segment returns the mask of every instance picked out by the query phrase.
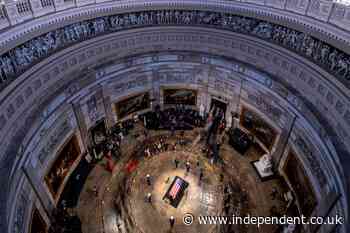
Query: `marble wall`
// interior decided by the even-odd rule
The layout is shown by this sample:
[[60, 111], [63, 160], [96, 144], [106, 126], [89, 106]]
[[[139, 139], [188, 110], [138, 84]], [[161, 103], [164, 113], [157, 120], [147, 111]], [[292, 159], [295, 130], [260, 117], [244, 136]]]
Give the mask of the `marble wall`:
[[[136, 67], [132, 69], [136, 74], [130, 73], [130, 69], [126, 69], [125, 74], [110, 67], [104, 69], [104, 76], [109, 78], [102, 82], [104, 89], [104, 96], [110, 96], [114, 102], [139, 92], [149, 91], [154, 98], [154, 102], [162, 104], [162, 88], [190, 88], [198, 91], [197, 107], [203, 104], [209, 109], [211, 98], [219, 96], [228, 103], [228, 109], [226, 114], [230, 115], [233, 112], [239, 112], [244, 106], [248, 106], [264, 118], [272, 126], [278, 131], [279, 136], [272, 151], [275, 163], [282, 166], [284, 158], [281, 158], [292, 144], [301, 158], [302, 164], [308, 172], [308, 176], [317, 194], [318, 205], [314, 214], [331, 207], [326, 195], [336, 189], [334, 196], [344, 192], [338, 179], [339, 175], [334, 174], [337, 162], [333, 161], [334, 151], [324, 145], [320, 146], [323, 142], [321, 137], [317, 136], [320, 128], [316, 128], [307, 121], [301, 114], [299, 110], [304, 110], [304, 106], [299, 97], [275, 80], [264, 73], [246, 67], [242, 69], [240, 65], [228, 67], [226, 62], [216, 58], [203, 56], [201, 60], [194, 56], [189, 60], [184, 60], [183, 56], [173, 56], [160, 55], [156, 60], [153, 56], [151, 64], [146, 57], [136, 59], [132, 64], [140, 65], [143, 60], [143, 67]], [[337, 210], [337, 214], [345, 214], [344, 211]], [[313, 114], [310, 112], [303, 112], [308, 116]], [[346, 205], [343, 199], [339, 205]], [[119, 68], [127, 66], [115, 65]], [[114, 123], [117, 120], [114, 115]]]
[[[31, 84], [48, 76], [57, 78], [62, 83], [56, 88], [65, 87], [49, 93], [60, 93], [53, 98], [45, 108], [38, 112], [44, 112], [31, 125], [33, 129], [30, 133], [36, 131], [43, 122], [50, 122], [50, 115], [60, 118], [59, 109], [66, 109], [69, 114], [60, 116], [65, 119], [72, 117], [74, 128], [78, 133], [83, 149], [88, 144], [87, 134], [88, 130], [94, 123], [98, 119], [106, 117], [110, 126], [117, 120], [112, 109], [113, 103], [138, 92], [149, 91], [156, 102], [162, 103], [161, 88], [166, 87], [190, 87], [199, 91], [199, 103], [210, 104], [211, 98], [220, 96], [229, 103], [228, 114], [232, 112], [239, 112], [241, 105], [247, 104], [267, 119], [274, 119], [270, 122], [282, 133], [276, 149], [275, 160], [277, 164], [284, 149], [285, 143], [289, 137], [289, 133], [292, 128], [295, 115], [302, 114], [313, 121], [303, 120], [313, 129], [312, 134], [323, 135], [326, 131], [314, 115], [305, 105], [301, 96], [296, 96], [294, 92], [276, 79], [266, 73], [253, 69], [248, 65], [236, 61], [195, 53], [181, 53], [172, 52], [138, 56], [133, 58], [117, 60], [113, 63], [95, 68], [96, 71], [87, 70], [80, 76], [72, 74], [68, 76], [69, 69], [58, 69], [57, 76], [50, 74], [52, 70], [46, 70], [29, 82], [32, 91], [31, 95], [43, 96], [50, 91], [41, 89], [42, 83], [33, 91]], [[332, 186], [343, 186], [338, 180], [342, 169], [335, 169], [340, 162], [332, 159], [334, 155], [326, 148], [321, 154], [322, 159], [320, 163], [325, 171], [333, 171], [331, 178], [328, 178], [328, 183]], [[35, 144], [35, 140], [27, 136], [23, 148], [28, 148], [27, 143]], [[314, 166], [305, 160], [305, 164], [312, 172], [311, 176], [316, 176], [317, 171], [313, 171], [310, 166]], [[87, 58], [86, 63], [76, 63], [77, 66], [91, 64], [92, 58]], [[21, 108], [16, 108], [12, 114], [20, 114]], [[23, 158], [22, 163], [32, 166], [29, 162], [25, 163], [28, 153]], [[50, 78], [45, 81], [53, 85], [57, 84]], [[28, 103], [29, 99], [23, 99], [22, 107]], [[55, 148], [56, 144], [54, 141], [47, 144]], [[86, 52], [75, 50], [78, 56]], [[326, 137], [322, 137], [317, 143], [323, 143]], [[46, 201], [50, 207], [50, 198], [44, 197]], [[103, 56], [96, 51], [96, 59]], [[21, 96], [23, 92], [19, 91], [16, 95]], [[346, 206], [345, 200], [340, 206]], [[317, 181], [315, 185], [322, 186]], [[40, 162], [39, 158], [34, 164]], [[240, 55], [245, 54], [245, 49]], [[55, 135], [61, 135], [58, 131]], [[43, 151], [51, 151], [44, 148]], [[103, 47], [109, 45], [104, 43]], [[68, 59], [73, 61], [74, 57]], [[41, 143], [37, 138], [37, 143]], [[38, 184], [42, 181], [38, 179]], [[337, 189], [342, 192], [341, 188]]]

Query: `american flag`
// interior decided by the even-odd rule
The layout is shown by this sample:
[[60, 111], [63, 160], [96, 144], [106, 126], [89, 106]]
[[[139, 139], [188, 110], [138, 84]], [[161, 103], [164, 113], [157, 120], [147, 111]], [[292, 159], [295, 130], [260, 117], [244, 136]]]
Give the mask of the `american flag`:
[[182, 181], [179, 179], [177, 179], [171, 189], [169, 193], [169, 194], [174, 200], [176, 197], [176, 196], [180, 190], [182, 186]]

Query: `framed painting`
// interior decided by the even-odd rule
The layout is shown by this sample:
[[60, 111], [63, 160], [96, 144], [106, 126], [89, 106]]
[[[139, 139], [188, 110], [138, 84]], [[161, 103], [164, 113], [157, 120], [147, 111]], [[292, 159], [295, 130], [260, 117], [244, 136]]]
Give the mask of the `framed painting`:
[[240, 122], [241, 126], [245, 128], [247, 130], [259, 140], [264, 146], [270, 150], [271, 150], [274, 145], [275, 142], [277, 137], [277, 133], [275, 129], [266, 122], [265, 122], [263, 118], [261, 117], [255, 112], [245, 107], [243, 107], [241, 113]]
[[116, 112], [119, 120], [133, 113], [144, 110], [150, 108], [150, 96], [148, 92], [144, 92], [146, 93], [139, 94], [135, 96], [133, 96], [118, 102], [115, 105]]
[[75, 135], [69, 139], [62, 148], [59, 153], [49, 171], [45, 177], [45, 181], [48, 188], [56, 201], [62, 188], [65, 179], [69, 173], [73, 164], [77, 160], [81, 153], [77, 137]]
[[195, 106], [197, 101], [197, 91], [188, 89], [165, 89], [163, 90], [164, 98], [164, 104], [167, 105], [175, 105], [179, 104]]

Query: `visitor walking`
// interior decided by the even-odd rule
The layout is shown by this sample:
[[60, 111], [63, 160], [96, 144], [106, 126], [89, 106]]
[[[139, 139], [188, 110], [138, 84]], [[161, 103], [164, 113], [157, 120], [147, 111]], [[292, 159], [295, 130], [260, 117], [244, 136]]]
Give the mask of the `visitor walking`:
[[190, 163], [188, 160], [186, 163], [186, 172], [189, 173], [190, 171]]
[[177, 169], [179, 164], [179, 160], [176, 158], [174, 160], [176, 170]]
[[170, 226], [172, 229], [175, 223], [175, 219], [172, 215], [169, 220], [170, 224]]
[[146, 181], [149, 186], [151, 186], [151, 178], [150, 174], [147, 174], [146, 177]]

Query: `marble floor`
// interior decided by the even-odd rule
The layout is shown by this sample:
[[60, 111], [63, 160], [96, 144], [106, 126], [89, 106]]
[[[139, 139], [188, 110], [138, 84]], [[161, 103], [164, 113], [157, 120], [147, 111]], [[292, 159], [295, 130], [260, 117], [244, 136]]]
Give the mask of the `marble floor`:
[[[103, 162], [99, 163], [90, 174], [80, 196], [79, 203], [75, 210], [82, 221], [82, 228], [84, 233], [159, 233], [176, 232], [180, 233], [231, 232], [240, 233], [261, 232], [272, 233], [277, 232], [277, 226], [271, 225], [265, 225], [258, 227], [254, 225], [239, 225], [199, 224], [196, 217], [201, 216], [231, 215], [242, 216], [250, 215], [257, 216], [271, 216], [271, 208], [282, 213], [286, 205], [281, 197], [285, 191], [284, 183], [278, 177], [265, 182], [261, 181], [250, 163], [260, 157], [262, 153], [253, 146], [243, 157], [225, 142], [220, 149], [220, 154], [222, 161], [213, 164], [209, 158], [203, 153], [204, 144], [199, 138], [199, 129], [185, 133], [186, 143], [182, 146], [146, 157], [139, 150], [145, 143], [144, 138], [136, 137], [137, 133], [129, 135], [123, 142], [122, 158], [117, 161], [112, 173], [107, 171]], [[163, 199], [163, 198], [175, 176], [179, 176], [189, 183], [184, 195], [176, 209]], [[156, 141], [163, 135], [169, 144], [177, 142], [181, 136], [169, 136], [169, 132], [151, 132], [148, 141]], [[183, 216], [189, 213], [195, 217], [193, 224], [187, 226], [183, 222]], [[172, 215], [176, 221], [172, 228], [168, 220]], [[187, 173], [185, 164], [188, 160], [192, 168]], [[272, 198], [272, 189], [276, 189], [278, 193], [277, 198]], [[146, 182], [146, 174], [151, 175], [151, 185]], [[202, 180], [198, 179], [201, 168], [204, 175]], [[146, 197], [147, 193], [151, 193], [151, 202], [148, 202]], [[180, 161], [178, 168], [175, 167], [174, 158]], [[94, 191], [95, 186], [98, 191]]]

